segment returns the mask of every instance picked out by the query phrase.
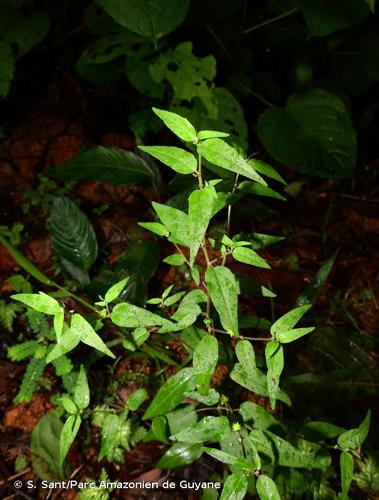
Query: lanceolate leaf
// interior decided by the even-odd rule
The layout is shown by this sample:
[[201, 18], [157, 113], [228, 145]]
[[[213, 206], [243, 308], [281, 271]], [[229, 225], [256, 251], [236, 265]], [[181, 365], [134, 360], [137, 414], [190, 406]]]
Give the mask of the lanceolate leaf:
[[188, 229], [191, 235], [190, 246], [190, 260], [191, 266], [194, 262], [199, 248], [207, 230], [210, 221], [215, 212], [221, 208], [215, 188], [213, 186], [209, 186], [204, 189], [193, 191], [189, 197], [188, 224]]
[[353, 457], [349, 452], [342, 452], [340, 456], [341, 485], [342, 489], [341, 500], [348, 500], [348, 494], [353, 477], [354, 468], [354, 464]]
[[156, 108], [153, 108], [154, 113], [159, 117], [170, 130], [182, 140], [188, 142], [193, 142], [196, 138], [196, 130], [187, 119], [175, 113]]
[[340, 447], [344, 449], [349, 449], [354, 450], [358, 448], [362, 445], [366, 438], [368, 434], [370, 425], [371, 413], [369, 409], [365, 418], [362, 422], [359, 427], [349, 430], [345, 432], [339, 436], [337, 442]]
[[217, 138], [213, 138], [205, 141], [199, 147], [199, 152], [205, 159], [214, 164], [227, 170], [231, 171], [249, 178], [264, 185], [268, 185], [264, 180], [242, 156], [230, 145], [221, 139]]
[[116, 304], [113, 310], [111, 317], [112, 322], [119, 326], [132, 328], [145, 327], [169, 324], [169, 321], [145, 309], [126, 303]]
[[166, 382], [158, 391], [152, 402], [147, 409], [143, 417], [144, 420], [151, 418], [158, 415], [163, 415], [174, 408], [182, 402], [185, 393], [193, 388], [194, 384], [192, 380], [193, 376], [193, 370], [189, 368], [184, 368], [168, 379]]
[[270, 329], [271, 333], [275, 336], [279, 333], [285, 332], [292, 329], [295, 325], [302, 317], [311, 307], [311, 305], [306, 305], [293, 309], [274, 322]]
[[201, 457], [202, 453], [202, 446], [199, 444], [175, 443], [171, 448], [167, 450], [165, 454], [161, 457], [156, 466], [161, 469], [170, 469], [175, 467], [179, 467], [190, 464], [197, 460]]
[[233, 249], [233, 257], [238, 261], [258, 267], [263, 268], [269, 269], [270, 265], [252, 249], [244, 247], [238, 247]]
[[188, 216], [183, 212], [175, 208], [154, 202], [152, 204], [154, 209], [157, 213], [161, 221], [170, 233], [170, 238], [173, 242], [189, 247], [191, 243], [191, 239], [188, 228]]
[[61, 197], [54, 200], [53, 208], [51, 213], [50, 224], [52, 240], [56, 251], [60, 257], [81, 268], [88, 271], [96, 259], [98, 251], [97, 240], [93, 227], [87, 217], [74, 202], [65, 197]]
[[49, 170], [50, 175], [61, 179], [73, 181], [92, 180], [100, 182], [104, 182], [117, 185], [120, 184], [141, 183], [154, 177], [154, 172], [144, 159], [132, 152], [116, 148], [108, 148], [101, 146], [96, 147], [85, 151], [72, 159], [65, 162], [60, 165]]
[[77, 405], [79, 409], [83, 409], [88, 407], [90, 399], [90, 395], [88, 383], [85, 368], [81, 365], [78, 377], [76, 383], [74, 391], [74, 401], [76, 405]]
[[267, 384], [271, 407], [275, 410], [276, 396], [279, 391], [279, 385], [280, 377], [284, 367], [284, 363], [283, 348], [278, 342], [270, 342], [266, 344], [265, 352], [266, 362], [268, 370], [267, 375]]
[[304, 290], [298, 298], [295, 305], [298, 306], [302, 306], [308, 304], [314, 303], [322, 287], [325, 283], [333, 267], [336, 258], [338, 253], [338, 249], [332, 256], [328, 258], [318, 271], [316, 275], [310, 284], [306, 286]]
[[227, 268], [223, 266], [219, 266], [208, 269], [205, 276], [205, 280], [209, 290], [212, 301], [220, 317], [221, 323], [224, 329], [234, 335], [238, 334], [238, 305], [237, 284], [233, 273]]
[[218, 361], [218, 343], [216, 338], [211, 335], [207, 335], [198, 343], [195, 349], [193, 357], [193, 366], [196, 384], [201, 395], [207, 395], [209, 390], [209, 385]]
[[220, 441], [230, 428], [228, 419], [225, 416], [219, 417], [206, 416], [197, 423], [181, 432], [170, 437], [170, 439], [187, 443], [202, 443], [206, 441], [217, 442], [215, 441]]
[[106, 293], [104, 298], [105, 302], [109, 303], [113, 301], [118, 298], [127, 284], [129, 280], [129, 277], [127, 277], [117, 283], [110, 288]]
[[298, 328], [278, 333], [275, 338], [281, 343], [288, 343], [296, 340], [302, 337], [315, 330], [315, 327], [310, 327], [306, 328]]
[[281, 500], [281, 498], [274, 482], [271, 478], [265, 475], [260, 475], [257, 480], [256, 484], [256, 488], [258, 493], [261, 500]]
[[61, 312], [62, 308], [58, 302], [53, 298], [43, 292], [39, 292], [39, 294], [17, 294], [10, 296], [15, 300], [19, 301], [37, 311], [45, 314], [54, 315]]
[[223, 490], [219, 500], [241, 500], [244, 498], [247, 491], [248, 483], [247, 476], [242, 472], [236, 472], [228, 477], [225, 482]]
[[71, 321], [71, 331], [78, 336], [80, 340], [85, 344], [90, 346], [111, 357], [115, 359], [115, 356], [108, 348], [99, 336], [92, 327], [82, 316], [78, 314], [73, 314]]
[[54, 347], [48, 355], [46, 359], [46, 363], [49, 363], [72, 350], [79, 344], [80, 340], [79, 334], [71, 329], [67, 328], [68, 329], [64, 330], [61, 338], [59, 342]]
[[169, 146], [139, 146], [139, 149], [149, 154], [171, 168], [175, 171], [181, 174], [190, 174], [196, 171], [197, 167], [197, 160], [193, 154], [181, 148]]
[[67, 420], [64, 425], [60, 437], [60, 442], [59, 459], [61, 464], [63, 464], [65, 458], [77, 434], [81, 424], [81, 417], [77, 415], [71, 415]]

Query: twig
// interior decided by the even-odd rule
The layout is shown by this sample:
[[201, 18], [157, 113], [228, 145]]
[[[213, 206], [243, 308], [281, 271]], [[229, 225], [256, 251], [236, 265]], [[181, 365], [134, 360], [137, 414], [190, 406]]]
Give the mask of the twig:
[[247, 29], [242, 33], [247, 34], [257, 30], [270, 24], [277, 21], [290, 16], [298, 12], [298, 8], [294, 8], [279, 15], [262, 22]]

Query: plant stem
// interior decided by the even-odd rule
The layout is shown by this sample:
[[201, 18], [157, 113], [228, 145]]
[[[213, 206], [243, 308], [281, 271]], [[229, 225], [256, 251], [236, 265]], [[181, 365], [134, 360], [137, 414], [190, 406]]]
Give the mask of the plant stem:
[[290, 16], [298, 12], [298, 8], [294, 8], [279, 15], [253, 26], [245, 30], [244, 30], [243, 34], [247, 34], [257, 30], [270, 24], [277, 21]]
[[192, 269], [192, 265], [191, 267], [190, 263], [186, 257], [183, 252], [180, 248], [176, 243], [173, 243], [177, 251], [182, 255], [185, 260], [186, 264]]

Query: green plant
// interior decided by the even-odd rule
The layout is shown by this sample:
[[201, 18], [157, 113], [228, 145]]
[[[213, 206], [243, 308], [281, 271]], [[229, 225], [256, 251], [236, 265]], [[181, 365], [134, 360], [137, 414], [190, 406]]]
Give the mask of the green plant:
[[1, 19], [0, 28], [0, 57], [2, 61], [0, 72], [0, 97], [6, 96], [8, 92], [13, 78], [16, 62], [44, 39], [48, 33], [50, 26], [50, 20], [45, 11], [33, 11], [29, 2], [18, 0], [11, 2], [7, 0], [0, 1], [0, 15]]
[[[331, 487], [328, 479], [332, 466], [332, 453], [340, 454], [342, 498], [346, 498], [353, 478], [354, 460], [360, 459], [360, 449], [369, 432], [370, 412], [357, 428], [347, 430], [329, 423], [316, 421], [296, 424], [278, 418], [277, 405], [283, 410], [292, 403], [281, 383], [287, 345], [311, 333], [315, 327], [297, 326], [308, 312], [317, 291], [316, 285], [310, 286], [299, 299], [300, 304], [274, 321], [246, 316], [238, 298], [241, 283], [229, 267], [233, 260], [249, 265], [267, 269], [271, 265], [256, 251], [279, 239], [266, 234], [233, 235], [233, 208], [236, 201], [255, 193], [277, 198], [277, 193], [267, 186], [268, 179], [284, 182], [275, 169], [261, 161], [247, 158], [227, 142], [229, 134], [212, 130], [197, 131], [187, 119], [169, 111], [154, 109], [156, 115], [184, 143], [184, 147], [168, 146], [140, 146], [141, 150], [157, 159], [180, 175], [194, 176], [198, 181], [188, 194], [185, 211], [166, 204], [152, 202], [157, 220], [139, 223], [142, 227], [173, 244], [174, 253], [163, 260], [170, 265], [179, 267], [190, 277], [181, 288], [175, 289], [173, 283], [158, 297], [153, 297], [146, 302], [152, 309], [119, 300], [130, 278], [125, 278], [110, 287], [94, 306], [88, 304], [92, 317], [65, 310], [64, 305], [50, 295], [25, 293], [13, 295], [14, 299], [52, 319], [53, 329], [39, 335], [39, 341], [30, 341], [10, 349], [12, 359], [21, 359], [32, 344], [33, 357], [25, 375], [29, 389], [22, 387], [18, 398], [28, 398], [46, 364], [59, 362], [83, 344], [92, 348], [97, 357], [116, 358], [110, 347], [121, 344], [127, 349], [140, 351], [175, 367], [175, 373], [156, 385], [157, 391], [140, 418], [139, 410], [149, 397], [145, 389], [135, 391], [117, 411], [104, 402], [91, 408], [90, 397], [89, 366], [81, 366], [67, 392], [57, 398], [57, 405], [67, 417], [59, 435], [58, 471], [80, 429], [82, 420], [91, 418], [93, 424], [100, 428], [102, 436], [99, 459], [122, 461], [123, 453], [140, 440], [155, 440], [171, 445], [157, 463], [158, 468], [173, 468], [189, 464], [206, 454], [223, 464], [224, 472], [222, 499], [243, 498], [246, 493], [257, 493], [261, 499], [277, 499], [286, 492], [286, 474], [294, 471], [318, 497], [322, 498], [321, 489]], [[57, 219], [52, 218], [52, 231], [58, 253], [75, 256], [75, 252], [66, 254], [70, 249], [79, 248], [76, 264], [89, 267], [96, 257], [95, 239], [88, 222], [69, 199], [59, 199], [53, 210], [61, 205], [74, 212], [78, 222], [61, 240]], [[166, 338], [173, 338], [181, 343], [188, 354], [180, 366], [155, 345]], [[230, 381], [219, 391], [212, 387], [212, 380], [219, 365], [227, 362], [230, 366]], [[240, 402], [243, 389], [268, 400], [271, 410], [252, 401]], [[215, 238], [210, 236], [212, 223], [223, 216], [227, 219]], [[119, 340], [106, 339], [108, 323], [114, 324]], [[334, 257], [319, 271], [318, 280], [325, 281]], [[257, 328], [269, 331], [268, 335], [245, 335], [245, 328]], [[214, 167], [233, 176], [232, 181], [214, 176]], [[80, 242], [68, 244], [77, 225]], [[276, 294], [262, 287], [261, 294], [270, 301]]]

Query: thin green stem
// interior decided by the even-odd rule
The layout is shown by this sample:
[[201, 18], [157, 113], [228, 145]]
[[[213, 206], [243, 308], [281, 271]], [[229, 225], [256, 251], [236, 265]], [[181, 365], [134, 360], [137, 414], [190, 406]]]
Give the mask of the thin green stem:
[[245, 30], [244, 30], [243, 34], [248, 34], [259, 29], [277, 21], [290, 16], [298, 12], [298, 8], [294, 8], [279, 15], [262, 22], [249, 28]]
[[231, 78], [232, 83], [233, 83], [242, 90], [248, 94], [253, 96], [269, 107], [274, 107], [274, 105], [259, 94], [255, 92], [251, 89], [236, 79], [235, 78]]

